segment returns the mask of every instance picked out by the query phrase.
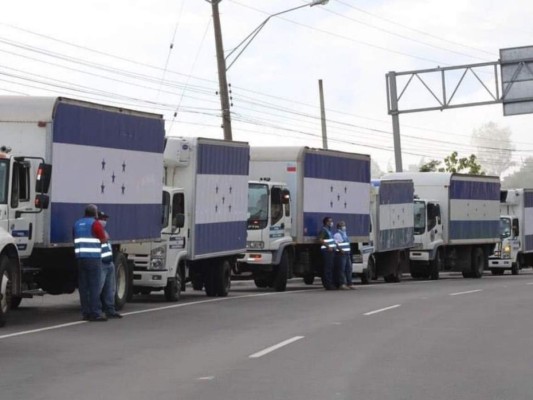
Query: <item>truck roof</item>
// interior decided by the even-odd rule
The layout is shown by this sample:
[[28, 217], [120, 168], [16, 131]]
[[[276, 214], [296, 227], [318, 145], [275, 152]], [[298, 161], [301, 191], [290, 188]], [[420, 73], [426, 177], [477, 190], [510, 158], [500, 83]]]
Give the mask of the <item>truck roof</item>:
[[56, 108], [58, 103], [66, 103], [83, 107], [94, 108], [133, 115], [162, 119], [163, 115], [137, 111], [128, 109], [89, 102], [63, 97], [17, 96], [0, 96], [0, 121], [5, 122], [25, 122], [52, 121], [54, 117]]
[[251, 147], [250, 152], [250, 157], [251, 161], [257, 160], [264, 161], [266, 160], [271, 161], [301, 161], [306, 153], [315, 153], [335, 156], [339, 157], [356, 158], [370, 158], [370, 155], [355, 153], [350, 153], [341, 151], [317, 148], [312, 148], [305, 146], [260, 146], [258, 147]]

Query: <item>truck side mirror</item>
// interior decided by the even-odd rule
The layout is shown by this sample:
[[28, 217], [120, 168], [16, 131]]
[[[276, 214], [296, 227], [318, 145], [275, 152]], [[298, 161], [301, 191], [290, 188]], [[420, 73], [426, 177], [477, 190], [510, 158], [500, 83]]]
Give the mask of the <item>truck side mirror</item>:
[[35, 202], [34, 203], [36, 208], [43, 210], [48, 209], [49, 205], [49, 196], [47, 195], [41, 194], [37, 194], [35, 198]]
[[36, 192], [45, 194], [48, 193], [50, 185], [52, 169], [52, 164], [40, 163], [37, 171], [36, 184]]
[[290, 191], [287, 189], [283, 189], [281, 194], [282, 200], [282, 204], [289, 204], [290, 202]]

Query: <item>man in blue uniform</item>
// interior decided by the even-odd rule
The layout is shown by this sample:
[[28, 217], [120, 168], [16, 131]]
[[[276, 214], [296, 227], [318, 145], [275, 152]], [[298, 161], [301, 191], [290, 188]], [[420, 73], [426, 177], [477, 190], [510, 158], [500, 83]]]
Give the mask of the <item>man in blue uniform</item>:
[[78, 282], [82, 316], [84, 320], [93, 321], [107, 321], [106, 317], [102, 316], [100, 297], [102, 268], [101, 253], [101, 248], [102, 244], [107, 242], [104, 229], [97, 219], [98, 210], [96, 205], [90, 203], [85, 210], [84, 217], [76, 221], [73, 231], [74, 241], [75, 256], [77, 260], [79, 281]]

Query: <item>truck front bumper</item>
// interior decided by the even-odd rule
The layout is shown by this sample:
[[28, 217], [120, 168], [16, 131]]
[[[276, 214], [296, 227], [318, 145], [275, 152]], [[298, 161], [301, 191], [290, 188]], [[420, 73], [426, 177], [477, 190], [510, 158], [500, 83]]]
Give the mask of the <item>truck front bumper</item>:
[[512, 260], [510, 259], [490, 258], [489, 259], [488, 265], [489, 269], [511, 269], [512, 267]]
[[155, 270], [153, 271], [134, 271], [133, 276], [133, 285], [141, 287], [154, 287], [161, 288], [167, 286], [168, 274], [168, 270]]
[[363, 263], [352, 263], [352, 273], [355, 274], [362, 274], [365, 268]]
[[272, 252], [248, 252], [240, 256], [237, 260], [238, 263], [243, 263], [253, 265], [271, 265], [273, 261]]
[[429, 263], [430, 259], [430, 253], [429, 251], [425, 251], [413, 250], [414, 251], [410, 251], [409, 256], [411, 261], [425, 263]]

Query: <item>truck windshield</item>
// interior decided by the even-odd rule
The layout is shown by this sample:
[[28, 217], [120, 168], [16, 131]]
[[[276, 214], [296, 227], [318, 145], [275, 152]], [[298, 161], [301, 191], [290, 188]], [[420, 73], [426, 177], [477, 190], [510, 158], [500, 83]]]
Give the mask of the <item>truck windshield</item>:
[[511, 236], [511, 220], [508, 218], [500, 218], [500, 234], [501, 238], [506, 238]]
[[420, 201], [414, 201], [414, 234], [422, 234], [425, 232], [426, 224], [426, 206], [424, 202]]
[[7, 204], [8, 182], [9, 160], [5, 159], [1, 159], [0, 162], [0, 204]]
[[258, 229], [265, 227], [268, 220], [268, 208], [269, 204], [268, 197], [268, 189], [267, 185], [261, 184], [249, 184], [248, 195], [248, 225], [249, 229], [253, 228]]

